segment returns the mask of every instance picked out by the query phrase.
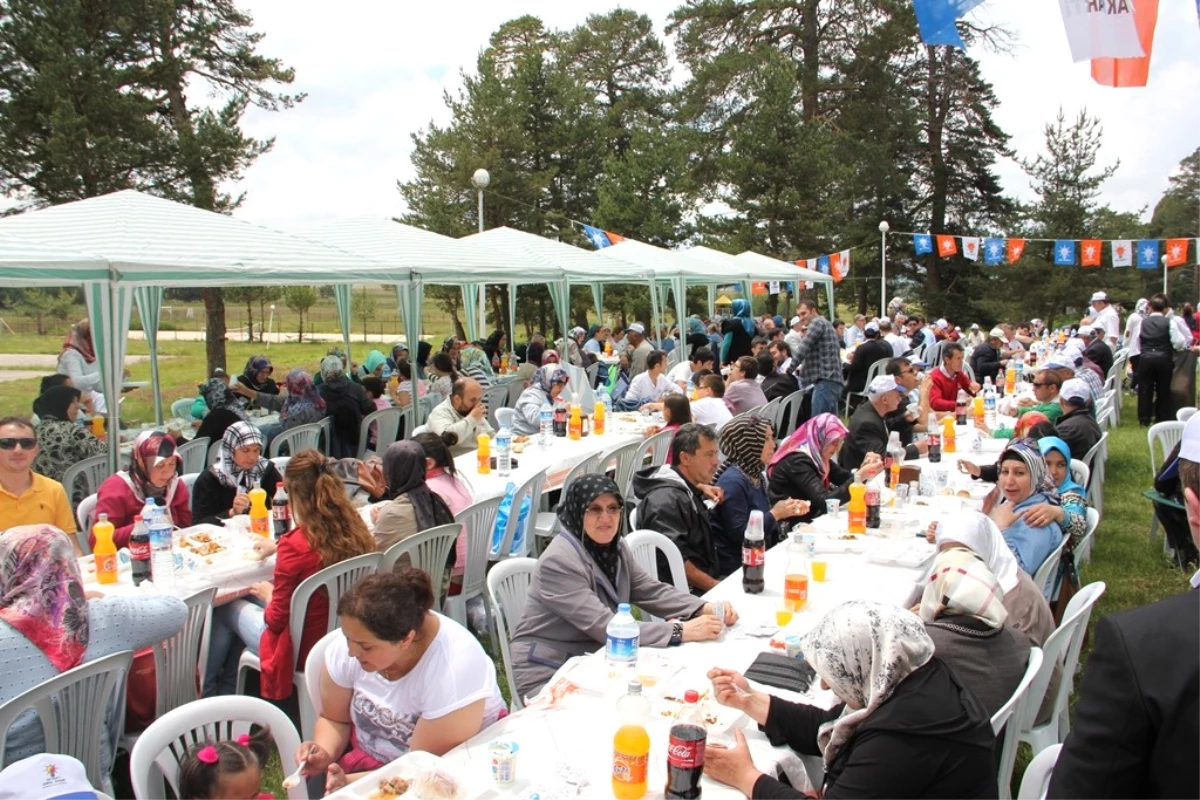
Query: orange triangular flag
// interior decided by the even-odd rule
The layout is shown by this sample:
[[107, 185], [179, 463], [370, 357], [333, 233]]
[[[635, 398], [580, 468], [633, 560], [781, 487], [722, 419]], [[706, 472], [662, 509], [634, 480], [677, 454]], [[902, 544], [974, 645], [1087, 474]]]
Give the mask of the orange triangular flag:
[[1007, 240], [1007, 254], [1009, 263], [1014, 264], [1020, 259], [1024, 251], [1026, 244], [1026, 240], [1022, 239], [1013, 239], [1011, 238]]
[[1080, 249], [1082, 266], [1101, 266], [1102, 244], [1100, 240], [1082, 240]]
[[1129, 87], [1145, 87], [1147, 84], [1154, 39], [1154, 33], [1158, 15], [1159, 0], [1137, 0], [1133, 11], [1139, 39], [1146, 56], [1129, 58], [1108, 58], [1092, 59], [1091, 66], [1092, 78], [1099, 84], [1116, 88]]
[[1166, 249], [1165, 253], [1167, 260], [1167, 266], [1172, 267], [1184, 265], [1186, 261], [1188, 250], [1188, 239], [1184, 238], [1178, 239], [1168, 239], [1166, 243]]
[[614, 233], [609, 231], [605, 231], [605, 233], [608, 237], [611, 244], [614, 245], [624, 241], [625, 237]]
[[752, 282], [751, 289], [752, 295], [763, 295], [767, 294], [767, 286], [765, 282]]
[[937, 235], [936, 238], [937, 243], [938, 255], [942, 257], [946, 257], [958, 254], [957, 244], [953, 235]]

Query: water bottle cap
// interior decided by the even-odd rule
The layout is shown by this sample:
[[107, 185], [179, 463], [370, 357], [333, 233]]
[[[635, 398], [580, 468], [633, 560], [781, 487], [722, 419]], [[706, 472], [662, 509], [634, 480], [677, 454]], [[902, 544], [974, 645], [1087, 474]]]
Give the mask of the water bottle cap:
[[642, 692], [642, 685], [640, 681], [636, 680], [631, 680], [628, 684], [627, 690], [629, 694], [640, 695]]
[[620, 603], [618, 607], [618, 613], [631, 613], [631, 607], [629, 603]]

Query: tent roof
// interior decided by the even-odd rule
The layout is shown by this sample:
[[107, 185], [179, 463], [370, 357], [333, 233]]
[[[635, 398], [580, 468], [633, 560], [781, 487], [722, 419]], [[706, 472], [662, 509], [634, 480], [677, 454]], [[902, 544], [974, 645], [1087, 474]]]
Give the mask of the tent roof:
[[11, 285], [68, 285], [93, 280], [109, 280], [109, 262], [97, 256], [47, 246], [39, 243], [0, 233], [0, 278]]
[[816, 271], [801, 267], [793, 263], [777, 259], [750, 251], [746, 251], [735, 256], [736, 260], [747, 264], [749, 269], [767, 268], [772, 266], [784, 268], [789, 276], [782, 280], [802, 280], [817, 283], [834, 283], [833, 277]]
[[465, 237], [462, 241], [474, 242], [480, 247], [506, 252], [563, 270], [571, 282], [630, 282], [648, 280], [654, 273], [650, 269], [616, 260], [599, 272], [593, 253], [563, 242], [502, 226]]
[[0, 231], [39, 242], [97, 253], [110, 263], [114, 278], [124, 283], [191, 285], [242, 285], [262, 283], [318, 284], [407, 279], [408, 269], [367, 259], [323, 244], [224, 215], [126, 189], [119, 192], [42, 209], [0, 220]]
[[726, 270], [705, 261], [688, 256], [685, 252], [672, 250], [629, 239], [599, 250], [592, 256], [630, 264], [653, 270], [660, 281], [682, 276], [688, 283], [705, 284], [721, 281], [737, 280], [736, 276], [731, 277]]
[[307, 231], [307, 235], [326, 243], [371, 259], [400, 264], [411, 269], [415, 275], [428, 283], [454, 284], [477, 283], [541, 283], [561, 276], [560, 272], [534, 272], [527, 259], [514, 258], [511, 254], [480, 246], [469, 237], [458, 239], [383, 218], [359, 218], [336, 221]]

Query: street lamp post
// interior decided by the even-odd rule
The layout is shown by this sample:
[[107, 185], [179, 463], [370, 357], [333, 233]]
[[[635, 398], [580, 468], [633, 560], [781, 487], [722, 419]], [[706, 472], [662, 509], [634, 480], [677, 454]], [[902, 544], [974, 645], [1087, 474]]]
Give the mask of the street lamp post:
[[1160, 259], [1163, 269], [1163, 295], [1168, 297], [1168, 254], [1163, 254]]
[[887, 310], [886, 283], [886, 266], [887, 262], [886, 249], [886, 240], [887, 234], [890, 229], [889, 223], [885, 220], [879, 223], [878, 228], [881, 234], [881, 284], [880, 317], [886, 316]]
[[[490, 175], [486, 169], [480, 168], [475, 171], [472, 176], [472, 183], [477, 190], [477, 211], [478, 233], [484, 233], [484, 207], [483, 192], [490, 182]], [[480, 284], [478, 296], [478, 330], [481, 334], [486, 328], [486, 284]]]

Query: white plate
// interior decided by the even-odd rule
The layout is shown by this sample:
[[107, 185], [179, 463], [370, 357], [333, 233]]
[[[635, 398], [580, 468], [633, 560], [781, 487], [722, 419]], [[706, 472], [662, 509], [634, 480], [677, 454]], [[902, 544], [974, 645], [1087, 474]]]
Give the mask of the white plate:
[[[388, 778], [399, 777], [411, 782], [422, 772], [440, 765], [445, 772], [453, 776], [458, 782], [460, 791], [457, 800], [475, 800], [488, 788], [472, 770], [463, 769], [459, 764], [448, 764], [436, 756], [422, 751], [412, 751], [329, 796], [349, 800], [371, 800], [379, 788], [380, 781]], [[411, 785], [407, 793], [398, 796], [398, 800], [422, 800]]]
[[651, 702], [651, 719], [669, 721], [674, 719], [685, 705], [684, 696], [689, 689], [697, 691], [700, 695], [699, 705], [705, 717], [705, 723], [710, 734], [721, 734], [737, 724], [744, 717], [744, 712], [721, 705], [713, 698], [711, 682], [703, 673], [691, 670], [685, 670], [666, 682]]
[[881, 542], [878, 547], [872, 549], [868, 555], [868, 560], [875, 563], [886, 564], [915, 568], [925, 565], [936, 553], [936, 546], [926, 541], [915, 538], [909, 541], [895, 541]]

